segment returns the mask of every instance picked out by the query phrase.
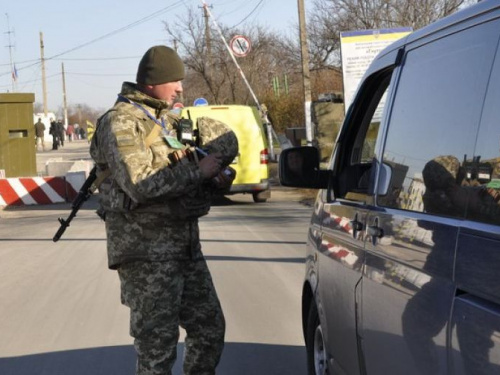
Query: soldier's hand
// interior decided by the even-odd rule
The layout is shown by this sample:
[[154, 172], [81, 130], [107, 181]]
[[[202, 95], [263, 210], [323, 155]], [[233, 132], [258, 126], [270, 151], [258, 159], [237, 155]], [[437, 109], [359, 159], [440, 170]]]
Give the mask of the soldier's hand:
[[212, 179], [214, 186], [219, 190], [228, 190], [232, 184], [236, 176], [236, 172], [233, 168], [228, 166], [220, 171], [217, 176]]
[[211, 154], [206, 156], [200, 160], [199, 165], [202, 175], [206, 179], [210, 179], [214, 177], [219, 173], [221, 169], [221, 165], [222, 161], [220, 152], [219, 153]]

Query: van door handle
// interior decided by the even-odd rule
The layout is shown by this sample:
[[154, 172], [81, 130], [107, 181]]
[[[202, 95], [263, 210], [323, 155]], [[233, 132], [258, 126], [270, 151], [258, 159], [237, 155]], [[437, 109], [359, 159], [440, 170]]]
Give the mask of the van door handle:
[[357, 233], [362, 230], [363, 230], [363, 223], [357, 220], [358, 216], [356, 213], [354, 219], [350, 221], [350, 224], [352, 228], [352, 232], [353, 238], [357, 239]]
[[382, 228], [380, 227], [379, 226], [379, 220], [377, 216], [373, 221], [373, 225], [371, 225], [367, 226], [366, 230], [366, 234], [371, 237], [372, 243], [374, 245], [376, 245], [378, 239], [382, 238], [384, 236], [384, 232]]
[[367, 229], [367, 234], [370, 236], [377, 238], [382, 238], [383, 236], [383, 229], [377, 226], [368, 226]]

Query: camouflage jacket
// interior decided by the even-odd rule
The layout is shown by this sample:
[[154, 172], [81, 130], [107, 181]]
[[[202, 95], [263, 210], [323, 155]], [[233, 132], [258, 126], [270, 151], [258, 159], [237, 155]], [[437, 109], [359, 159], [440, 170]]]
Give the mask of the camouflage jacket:
[[[207, 213], [210, 206], [211, 191], [203, 179], [197, 163], [186, 158], [179, 162], [173, 162], [169, 156], [177, 150], [170, 147], [160, 132], [148, 147], [145, 141], [156, 124], [141, 109], [131, 103], [118, 100], [112, 109], [101, 117], [91, 144], [91, 155], [100, 170], [110, 170], [110, 176], [98, 187], [101, 194], [100, 204], [106, 215], [106, 225], [109, 268], [117, 268], [120, 263], [138, 260], [156, 261], [189, 259], [202, 257], [199, 240], [198, 217]], [[167, 121], [168, 103], [152, 98], [137, 90], [134, 84], [125, 82], [122, 87], [121, 96], [137, 103], [158, 119], [164, 118], [166, 127], [174, 134], [171, 117]]]

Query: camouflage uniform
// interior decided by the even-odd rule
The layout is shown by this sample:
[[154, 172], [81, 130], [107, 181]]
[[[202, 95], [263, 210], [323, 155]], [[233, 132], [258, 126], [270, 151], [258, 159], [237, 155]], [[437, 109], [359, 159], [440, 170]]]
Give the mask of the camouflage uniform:
[[[145, 141], [156, 125], [141, 109], [128, 102], [119, 100], [100, 120], [91, 145], [91, 154], [100, 170], [110, 169], [111, 175], [100, 185], [101, 209], [105, 211], [109, 268], [118, 270], [121, 283], [121, 301], [131, 309], [130, 333], [133, 337], [138, 358], [137, 374], [170, 374], [176, 358], [176, 348], [179, 335], [178, 325], [186, 329], [184, 372], [188, 374], [214, 374], [224, 345], [225, 320], [208, 268], [202, 254], [199, 237], [198, 218], [208, 212], [213, 189], [203, 178], [196, 162], [185, 157], [180, 160], [171, 158], [175, 151], [159, 133], [148, 146]], [[158, 119], [168, 116], [168, 103], [150, 97], [137, 90], [133, 83], [124, 83], [121, 95], [146, 109]], [[174, 134], [172, 123], [176, 119], [170, 118], [164, 125]]]

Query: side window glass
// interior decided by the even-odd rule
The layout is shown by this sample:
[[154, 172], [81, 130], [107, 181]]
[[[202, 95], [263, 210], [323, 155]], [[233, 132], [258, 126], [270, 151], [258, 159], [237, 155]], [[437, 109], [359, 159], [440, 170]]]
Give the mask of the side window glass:
[[379, 102], [371, 119], [368, 128], [363, 144], [361, 159], [361, 163], [371, 163], [375, 154], [375, 144], [378, 134], [382, 117], [383, 110], [385, 106], [387, 94], [388, 89], [386, 88], [382, 97]]
[[464, 218], [470, 194], [462, 187], [466, 182], [467, 167], [474, 154], [474, 147], [484, 99], [498, 38], [498, 22], [494, 21], [457, 33], [409, 51], [403, 67], [394, 102], [382, 161], [391, 167], [392, 171], [388, 194], [377, 197], [377, 203], [382, 206], [451, 217]]
[[500, 85], [497, 83], [500, 82], [500, 51], [497, 51], [494, 68], [492, 72], [481, 123], [476, 143], [475, 150], [473, 155], [468, 156], [464, 166], [465, 172], [464, 184], [468, 185], [469, 202], [466, 213], [466, 218], [471, 220], [493, 224], [500, 225], [500, 125], [499, 121], [500, 117]]
[[367, 84], [363, 87], [365, 99], [356, 105], [360, 107], [358, 118], [353, 120], [352, 129], [346, 140], [343, 152], [345, 153], [344, 164], [340, 166], [338, 177], [338, 197], [350, 200], [354, 200], [365, 201], [369, 191], [368, 191], [371, 175], [372, 162], [375, 154], [376, 143], [386, 102], [386, 98], [391, 78], [391, 71], [387, 71], [382, 74], [375, 74], [372, 78], [367, 80]]

